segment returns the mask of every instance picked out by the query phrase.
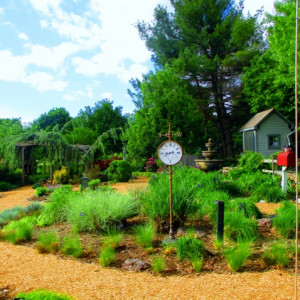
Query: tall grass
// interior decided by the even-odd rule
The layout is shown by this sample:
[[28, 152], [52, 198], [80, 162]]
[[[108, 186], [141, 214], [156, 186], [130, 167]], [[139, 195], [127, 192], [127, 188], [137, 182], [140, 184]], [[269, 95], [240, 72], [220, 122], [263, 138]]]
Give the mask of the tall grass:
[[159, 257], [154, 257], [152, 263], [153, 270], [154, 270], [156, 274], [157, 272], [157, 274], [162, 272], [165, 271], [166, 267], [166, 263], [163, 257], [161, 256], [157, 256]]
[[237, 246], [228, 248], [224, 253], [226, 259], [232, 271], [237, 272], [243, 265], [245, 261], [251, 254], [250, 247], [251, 243], [249, 242], [239, 242]]
[[76, 201], [70, 202], [66, 209], [67, 220], [74, 225], [76, 229], [82, 232], [87, 232], [104, 231], [117, 225], [123, 222], [125, 219], [135, 215], [138, 211], [138, 206], [136, 201], [129, 196], [110, 191], [105, 191], [98, 190], [94, 191], [88, 191], [77, 197]]
[[253, 201], [248, 198], [235, 198], [237, 199], [232, 199], [232, 200], [228, 202], [225, 208], [228, 211], [238, 211], [243, 213], [246, 218], [254, 218], [258, 219], [262, 217], [262, 213], [261, 212], [258, 208]]

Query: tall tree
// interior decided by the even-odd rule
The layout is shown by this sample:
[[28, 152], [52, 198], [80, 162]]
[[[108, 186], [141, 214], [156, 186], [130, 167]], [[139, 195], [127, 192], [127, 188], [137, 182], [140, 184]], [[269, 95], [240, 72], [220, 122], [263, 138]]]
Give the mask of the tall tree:
[[275, 2], [275, 15], [268, 15], [265, 21], [268, 28], [268, 40], [269, 48], [254, 59], [249, 67], [245, 68], [242, 78], [244, 86], [244, 92], [252, 108], [252, 112], [256, 112], [274, 107], [292, 121], [294, 118], [294, 103], [295, 99], [294, 95], [295, 53], [295, 8], [296, 10], [295, 0], [286, 0], [281, 2]]
[[154, 23], [148, 24], [140, 21], [138, 28], [140, 35], [146, 42], [148, 49], [152, 51], [157, 68], [164, 68], [166, 64], [170, 65], [174, 73], [186, 81], [190, 86], [190, 93], [197, 102], [197, 106], [200, 113], [204, 114], [206, 123], [214, 122], [218, 131], [223, 152], [225, 156], [233, 154], [232, 125], [230, 113], [236, 96], [236, 92], [240, 86], [240, 76], [242, 69], [257, 52], [261, 37], [256, 18], [250, 16], [244, 17], [242, 13], [242, 6], [236, 8], [234, 0], [170, 0], [175, 12], [168, 12], [166, 8], [159, 6], [155, 9]]
[[48, 132], [51, 131], [55, 128], [59, 130], [68, 122], [72, 119], [71, 118], [69, 112], [64, 108], [53, 108], [47, 113], [42, 114], [38, 119], [34, 121], [32, 125], [34, 129], [39, 130], [44, 130]]

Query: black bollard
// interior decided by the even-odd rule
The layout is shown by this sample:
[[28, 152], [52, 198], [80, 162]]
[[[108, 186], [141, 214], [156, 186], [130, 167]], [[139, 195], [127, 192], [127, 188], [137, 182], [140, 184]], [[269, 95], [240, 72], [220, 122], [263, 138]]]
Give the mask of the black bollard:
[[222, 201], [215, 201], [216, 204], [218, 204], [218, 208], [217, 223], [217, 240], [219, 241], [223, 241], [224, 235], [224, 202]]

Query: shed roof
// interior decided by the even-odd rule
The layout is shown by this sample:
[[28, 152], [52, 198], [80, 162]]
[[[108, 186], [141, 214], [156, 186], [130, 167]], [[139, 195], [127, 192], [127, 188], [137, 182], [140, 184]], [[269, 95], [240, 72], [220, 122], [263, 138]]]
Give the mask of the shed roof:
[[260, 124], [269, 116], [273, 113], [277, 114], [279, 117], [289, 125], [294, 128], [294, 124], [287, 119], [280, 113], [276, 110], [277, 109], [272, 108], [271, 109], [258, 113], [252, 117], [249, 121], [240, 128], [240, 132], [246, 131], [253, 130], [257, 129]]

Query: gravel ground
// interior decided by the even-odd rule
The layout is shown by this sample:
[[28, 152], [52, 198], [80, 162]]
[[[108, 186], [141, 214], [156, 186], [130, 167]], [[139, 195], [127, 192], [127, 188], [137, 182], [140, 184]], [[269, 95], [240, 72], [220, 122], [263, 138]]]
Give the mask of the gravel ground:
[[[260, 273], [239, 273], [230, 275], [207, 273], [196, 274], [189, 276], [161, 276], [148, 273], [137, 273], [101, 267], [97, 264], [86, 264], [72, 258], [68, 259], [49, 254], [40, 254], [33, 248], [22, 246], [16, 246], [6, 242], [0, 242], [0, 289], [8, 286], [14, 296], [19, 291], [27, 292], [37, 288], [46, 289], [66, 293], [78, 300], [107, 299], [214, 299], [222, 300], [233, 299], [272, 299], [281, 300], [295, 299], [295, 275], [281, 270], [276, 270]], [[33, 195], [32, 187], [24, 187], [16, 191], [1, 193], [5, 197], [0, 197], [0, 210], [18, 205], [28, 206], [28, 198]], [[116, 189], [122, 190], [120, 183]]]

